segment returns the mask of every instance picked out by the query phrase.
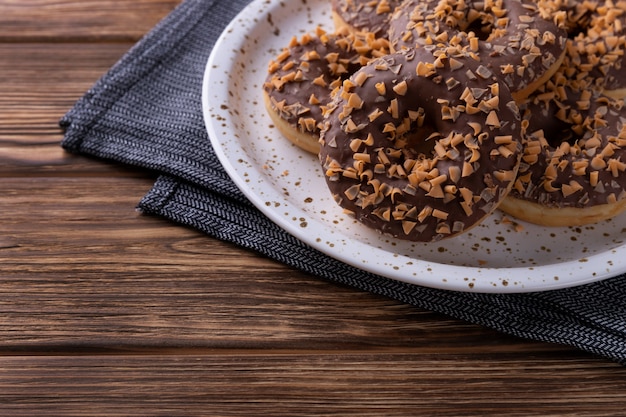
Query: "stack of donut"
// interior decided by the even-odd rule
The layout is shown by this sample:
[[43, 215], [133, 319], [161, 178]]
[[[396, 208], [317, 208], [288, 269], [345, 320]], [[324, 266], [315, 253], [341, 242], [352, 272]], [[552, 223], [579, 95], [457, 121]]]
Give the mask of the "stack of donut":
[[396, 238], [423, 242], [436, 241], [466, 232], [498, 208], [521, 219], [542, 225], [561, 226], [581, 225], [608, 219], [626, 210], [626, 127], [626, 112], [622, 108], [626, 87], [622, 72], [626, 48], [626, 2], [579, 3], [573, 0], [408, 0], [402, 1], [332, 0], [332, 13], [337, 32], [330, 34], [320, 30], [290, 43], [271, 63], [263, 89], [267, 110], [282, 133], [298, 146], [319, 156], [329, 190], [342, 209], [364, 224]]

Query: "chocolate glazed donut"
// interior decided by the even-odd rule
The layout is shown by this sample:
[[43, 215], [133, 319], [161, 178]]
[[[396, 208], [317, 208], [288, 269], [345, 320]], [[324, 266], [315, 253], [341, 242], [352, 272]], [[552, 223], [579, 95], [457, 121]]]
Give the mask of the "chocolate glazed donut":
[[457, 235], [470, 229], [493, 211], [508, 192], [515, 179], [521, 155], [520, 137], [522, 128], [517, 106], [506, 86], [464, 48], [419, 48], [397, 52], [370, 62], [347, 80], [328, 107], [320, 140], [320, 159], [327, 183], [337, 203], [360, 222], [385, 234], [412, 241], [435, 241]]
[[567, 79], [561, 74], [546, 84], [525, 103], [525, 117], [528, 121], [527, 134], [524, 141], [524, 155], [514, 187], [501, 206], [504, 211], [523, 220], [546, 226], [574, 226], [592, 223], [610, 218], [626, 210], [626, 129], [624, 125], [626, 115], [622, 100], [616, 100], [603, 95], [596, 89], [581, 86], [577, 83]]
[[[539, 7], [536, 1], [528, 0], [484, 0], [479, 1], [465, 0], [408, 0], [396, 9], [390, 21], [389, 38], [392, 51], [423, 45], [446, 43], [461, 44], [470, 48], [484, 63], [485, 68], [501, 77], [512, 92], [515, 101], [521, 101], [542, 84], [557, 70], [562, 60], [567, 33], [565, 29], [566, 15], [564, 11]], [[545, 3], [552, 3], [547, 0], [541, 0]]]
[[386, 40], [374, 38], [373, 34], [353, 33], [344, 28], [328, 34], [319, 27], [314, 33], [307, 33], [299, 39], [295, 38], [269, 63], [267, 76], [263, 86], [263, 93], [265, 106], [272, 120], [283, 135], [294, 144], [311, 153], [317, 154], [319, 150], [319, 134], [323, 117], [323, 110], [331, 98], [332, 91], [339, 88], [344, 80], [370, 60], [388, 53], [388, 44]]

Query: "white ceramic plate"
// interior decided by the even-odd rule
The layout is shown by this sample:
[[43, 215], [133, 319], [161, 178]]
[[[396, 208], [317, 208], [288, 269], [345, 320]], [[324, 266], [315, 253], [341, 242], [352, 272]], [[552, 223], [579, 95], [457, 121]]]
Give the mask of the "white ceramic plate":
[[230, 23], [215, 46], [207, 65], [203, 88], [204, 117], [212, 144], [225, 168], [236, 184], [255, 205], [276, 224], [311, 246], [333, 257], [364, 270], [394, 279], [421, 285], [451, 290], [500, 293], [539, 291], [573, 286], [609, 278], [626, 271], [626, 215], [602, 223], [576, 228], [545, 228], [519, 222], [518, 226], [502, 220], [506, 217], [498, 211], [466, 234], [441, 242], [424, 244], [393, 240], [363, 226], [343, 214], [327, 190], [317, 158], [300, 150], [281, 136], [267, 115], [263, 105], [262, 90], [268, 63], [293, 36], [300, 36], [318, 25], [333, 31], [328, 0], [255, 0]]

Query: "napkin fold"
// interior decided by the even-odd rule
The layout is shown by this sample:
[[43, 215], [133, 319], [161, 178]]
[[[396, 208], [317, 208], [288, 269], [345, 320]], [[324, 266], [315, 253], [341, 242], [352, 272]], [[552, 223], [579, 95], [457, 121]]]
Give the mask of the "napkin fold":
[[224, 28], [249, 2], [244, 0], [213, 1], [201, 0], [186, 0], [142, 39], [90, 89], [59, 122], [66, 134], [61, 144], [67, 151], [151, 170], [161, 174], [152, 188], [137, 205], [144, 213], [158, 215], [201, 231], [213, 237], [234, 243], [321, 278], [367, 291], [523, 338], [571, 346], [626, 365], [626, 275], [573, 288], [522, 294], [491, 294], [456, 292], [425, 287], [392, 280], [357, 269], [327, 256], [308, 246], [278, 227], [255, 208], [229, 178], [211, 147], [204, 124], [201, 106], [201, 91], [204, 69], [212, 48]]

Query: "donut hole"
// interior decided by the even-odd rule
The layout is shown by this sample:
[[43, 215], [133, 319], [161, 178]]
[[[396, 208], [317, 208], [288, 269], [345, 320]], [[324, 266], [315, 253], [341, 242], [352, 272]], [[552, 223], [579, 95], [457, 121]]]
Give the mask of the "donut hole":
[[469, 23], [469, 24], [463, 31], [467, 33], [469, 37], [475, 36], [481, 41], [487, 41], [491, 36], [494, 30], [493, 23], [486, 19], [481, 20], [477, 19]]
[[[598, 132], [584, 121], [577, 123], [571, 120], [562, 120], [557, 117], [554, 117], [548, 121], [539, 124], [535, 122], [533, 124], [537, 128], [528, 130], [531, 137], [538, 138], [543, 137], [550, 147], [554, 149], [560, 148], [564, 144], [570, 145], [566, 149], [584, 149], [586, 143], [590, 140], [597, 140]], [[540, 129], [538, 126], [542, 126]]]
[[575, 134], [572, 129], [572, 126], [564, 124], [558, 128], [551, 126], [547, 129], [543, 129], [542, 131], [536, 131], [530, 135], [537, 137], [543, 135], [550, 147], [554, 148], [558, 148], [564, 143], [568, 143], [569, 145], [573, 145], [578, 142], [581, 138], [580, 136]]
[[435, 131], [434, 127], [426, 126], [411, 130], [403, 135], [400, 139], [396, 141], [396, 146], [400, 149], [402, 149], [410, 153], [412, 157], [416, 157], [422, 155], [429, 158], [434, 152], [436, 141], [432, 138]]
[[537, 113], [532, 116], [532, 121], [527, 131], [529, 132], [531, 137], [538, 138], [544, 138], [551, 148], [560, 148], [562, 143], [566, 143], [573, 145], [582, 138], [581, 134], [577, 133], [578, 127], [570, 122], [559, 119], [553, 115]]
[[595, 22], [593, 18], [597, 11], [592, 2], [588, 2], [584, 5], [578, 5], [573, 9], [568, 11], [565, 23], [567, 33], [569, 38], [573, 39], [579, 36], [585, 36], [589, 29], [593, 27]]
[[464, 38], [475, 37], [482, 41], [486, 41], [490, 37], [494, 30], [494, 17], [488, 13], [482, 12], [472, 8], [468, 8], [462, 11], [455, 10], [447, 11], [446, 15], [442, 17], [443, 28], [437, 29], [447, 31], [445, 28], [458, 32]]
[[587, 30], [585, 26], [576, 24], [577, 25], [572, 25], [567, 28], [567, 30], [568, 38], [574, 40], [580, 37], [585, 37], [587, 34]]

